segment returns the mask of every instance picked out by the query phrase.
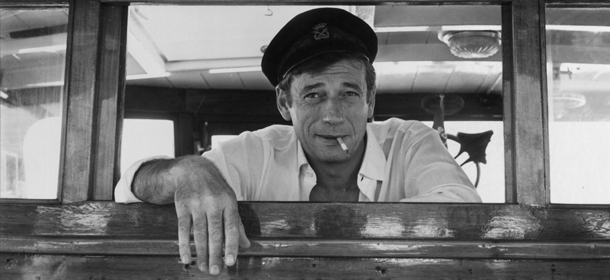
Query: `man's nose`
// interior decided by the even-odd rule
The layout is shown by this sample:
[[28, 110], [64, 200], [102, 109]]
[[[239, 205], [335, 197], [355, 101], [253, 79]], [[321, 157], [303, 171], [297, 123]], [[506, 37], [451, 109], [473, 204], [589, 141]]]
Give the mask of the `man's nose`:
[[343, 114], [343, 109], [344, 104], [337, 98], [328, 98], [323, 105], [323, 122], [333, 125], [341, 123], [344, 119]]

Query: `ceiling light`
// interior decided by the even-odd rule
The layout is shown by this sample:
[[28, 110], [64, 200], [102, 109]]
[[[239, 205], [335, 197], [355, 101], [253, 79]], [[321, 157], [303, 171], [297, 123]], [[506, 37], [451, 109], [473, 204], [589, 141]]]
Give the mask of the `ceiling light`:
[[496, 31], [448, 31], [446, 32], [439, 32], [439, 39], [448, 45], [451, 53], [458, 57], [468, 59], [477, 59], [489, 57], [497, 53], [500, 45], [500, 33]]

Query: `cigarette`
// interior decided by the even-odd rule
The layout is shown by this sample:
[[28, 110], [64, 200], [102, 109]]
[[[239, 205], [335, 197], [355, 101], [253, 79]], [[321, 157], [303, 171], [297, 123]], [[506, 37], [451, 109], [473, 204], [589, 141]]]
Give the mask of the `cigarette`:
[[350, 157], [350, 155], [349, 150], [347, 146], [343, 141], [341, 137], [338, 137], [337, 140], [339, 143], [341, 147], [348, 157]]

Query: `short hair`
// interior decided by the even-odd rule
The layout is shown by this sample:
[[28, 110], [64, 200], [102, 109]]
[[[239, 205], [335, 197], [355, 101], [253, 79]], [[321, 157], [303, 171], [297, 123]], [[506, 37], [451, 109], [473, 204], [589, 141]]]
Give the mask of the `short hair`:
[[360, 62], [365, 68], [365, 81], [367, 85], [367, 99], [367, 103], [371, 103], [373, 96], [373, 92], [375, 89], [376, 76], [375, 69], [366, 57], [358, 53], [344, 52], [330, 52], [322, 54], [310, 59], [295, 67], [284, 76], [277, 86], [285, 95], [289, 106], [292, 106], [292, 97], [290, 93], [290, 87], [294, 77], [306, 73], [317, 74], [326, 70], [339, 61], [346, 60], [354, 62]]

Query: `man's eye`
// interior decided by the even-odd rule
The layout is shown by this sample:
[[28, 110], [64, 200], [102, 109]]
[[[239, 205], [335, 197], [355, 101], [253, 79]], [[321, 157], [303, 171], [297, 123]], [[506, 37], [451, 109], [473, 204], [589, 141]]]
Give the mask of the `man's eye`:
[[309, 93], [304, 96], [304, 99], [309, 100], [316, 99], [320, 97], [321, 96], [317, 93]]
[[348, 97], [357, 97], [361, 95], [357, 92], [347, 92], [344, 94]]

